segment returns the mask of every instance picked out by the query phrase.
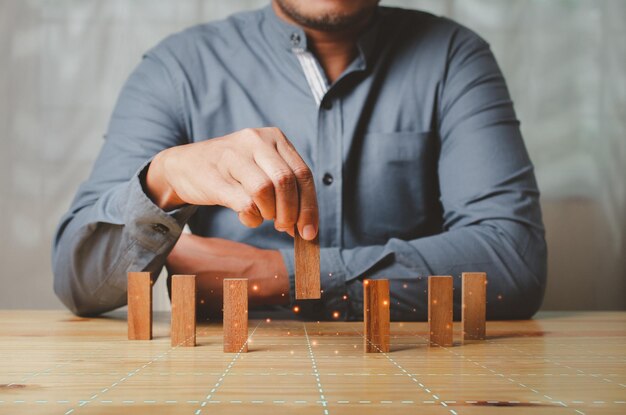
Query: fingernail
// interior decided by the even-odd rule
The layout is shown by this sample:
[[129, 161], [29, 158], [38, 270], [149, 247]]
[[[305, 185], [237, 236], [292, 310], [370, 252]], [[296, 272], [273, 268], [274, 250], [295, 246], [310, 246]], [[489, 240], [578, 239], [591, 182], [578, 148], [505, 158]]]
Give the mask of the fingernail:
[[307, 240], [311, 240], [315, 238], [316, 232], [314, 226], [309, 224], [310, 225], [305, 225], [305, 227], [303, 229], [303, 238]]

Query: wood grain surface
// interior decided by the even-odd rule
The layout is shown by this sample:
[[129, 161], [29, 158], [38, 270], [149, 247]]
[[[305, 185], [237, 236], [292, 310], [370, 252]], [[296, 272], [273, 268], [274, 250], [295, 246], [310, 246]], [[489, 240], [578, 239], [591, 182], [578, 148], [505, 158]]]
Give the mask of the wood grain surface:
[[375, 280], [363, 280], [364, 328], [365, 337], [364, 340], [365, 353], [385, 352], [389, 352], [390, 340], [390, 306], [389, 283], [388, 279], [379, 279]]
[[152, 339], [152, 285], [151, 274], [148, 272], [129, 272], [127, 278], [128, 329], [128, 340], [148, 340]]
[[485, 272], [467, 272], [462, 274], [462, 337], [463, 341], [478, 340], [484, 340], [486, 333], [486, 299], [487, 277]]
[[[391, 322], [390, 353], [363, 354], [363, 322], [326, 322], [250, 320], [249, 353], [235, 354], [222, 353], [223, 326], [220, 322], [199, 322], [196, 348], [170, 346], [170, 313], [154, 312], [154, 339], [146, 343], [126, 340], [127, 316], [125, 311], [111, 312], [101, 318], [79, 318], [66, 311], [0, 311], [0, 415], [84, 414], [215, 415], [273, 414], [332, 415], [426, 414], [439, 415], [623, 415], [626, 408], [626, 312], [541, 312], [533, 321], [488, 321], [487, 340], [449, 347], [429, 348], [427, 322]], [[455, 331], [456, 340], [460, 340], [460, 330]]]
[[294, 227], [295, 287], [295, 295], [296, 299], [317, 299], [321, 298], [320, 265], [319, 233], [313, 241], [308, 241], [300, 237], [297, 227]]
[[248, 279], [236, 279], [224, 279], [223, 284], [223, 326], [224, 330], [223, 351], [229, 353], [248, 352], [247, 340], [248, 336]]
[[428, 280], [428, 313], [430, 346], [452, 346], [453, 342], [453, 278], [450, 276], [430, 276]]
[[174, 275], [171, 280], [172, 300], [171, 337], [171, 345], [176, 346], [193, 347], [196, 343], [196, 275]]

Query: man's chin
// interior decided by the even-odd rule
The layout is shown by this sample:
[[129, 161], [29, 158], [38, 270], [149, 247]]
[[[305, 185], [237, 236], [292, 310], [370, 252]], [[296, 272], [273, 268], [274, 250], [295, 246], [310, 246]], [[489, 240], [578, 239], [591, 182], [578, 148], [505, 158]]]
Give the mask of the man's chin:
[[360, 24], [371, 16], [377, 5], [376, 3], [360, 8], [350, 8], [342, 7], [341, 2], [335, 2], [329, 1], [317, 3], [315, 2], [299, 2], [296, 0], [275, 0], [279, 8], [292, 20], [301, 26], [316, 30], [333, 32], [345, 30]]

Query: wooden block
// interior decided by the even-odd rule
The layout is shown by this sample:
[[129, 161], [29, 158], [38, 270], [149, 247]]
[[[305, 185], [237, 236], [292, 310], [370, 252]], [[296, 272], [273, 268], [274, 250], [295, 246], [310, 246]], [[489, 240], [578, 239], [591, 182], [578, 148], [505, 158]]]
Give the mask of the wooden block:
[[430, 346], [443, 346], [445, 347], [453, 345], [453, 278], [450, 276], [430, 276], [428, 282], [428, 311], [429, 333], [429, 342]]
[[480, 272], [474, 273], [462, 273], [462, 335], [463, 341], [474, 340], [484, 340], [486, 332], [486, 286], [487, 282], [486, 273]]
[[178, 346], [193, 347], [196, 343], [196, 275], [173, 275], [171, 281], [171, 300], [172, 304], [171, 325], [171, 346]]
[[366, 280], [363, 282], [364, 294], [364, 316], [365, 350], [366, 353], [379, 352], [389, 352], [390, 334], [390, 308], [389, 281], [385, 279], [378, 279], [376, 280]]
[[313, 241], [308, 241], [300, 237], [297, 227], [294, 227], [294, 236], [295, 276], [295, 295], [296, 299], [317, 299], [321, 298], [320, 265], [319, 233]]
[[224, 332], [223, 351], [227, 353], [248, 352], [248, 346], [247, 342], [248, 334], [248, 279], [239, 278], [235, 279], [223, 279], [223, 326]]
[[127, 282], [128, 310], [127, 314], [128, 326], [128, 340], [152, 340], [152, 282], [150, 272], [129, 272]]

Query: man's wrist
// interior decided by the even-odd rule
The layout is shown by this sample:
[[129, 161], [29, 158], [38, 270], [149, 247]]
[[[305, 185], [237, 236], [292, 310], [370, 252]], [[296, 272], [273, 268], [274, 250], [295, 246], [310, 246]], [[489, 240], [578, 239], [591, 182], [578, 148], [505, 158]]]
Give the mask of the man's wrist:
[[146, 174], [145, 187], [147, 195], [156, 205], [165, 211], [173, 210], [184, 205], [184, 201], [178, 196], [169, 182], [166, 177], [166, 169], [167, 149], [159, 153], [154, 157], [149, 166]]

